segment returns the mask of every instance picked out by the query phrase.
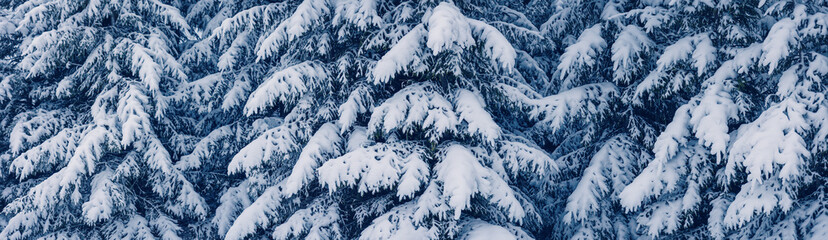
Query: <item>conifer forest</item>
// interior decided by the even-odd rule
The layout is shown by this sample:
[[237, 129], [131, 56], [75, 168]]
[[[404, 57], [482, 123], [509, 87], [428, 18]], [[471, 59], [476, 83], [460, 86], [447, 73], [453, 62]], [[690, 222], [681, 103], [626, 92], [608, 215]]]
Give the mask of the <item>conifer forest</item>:
[[363, 240], [418, 239], [605, 239], [636, 240], [731, 239], [828, 240], [828, 0], [0, 0], [0, 240], [355, 239]]

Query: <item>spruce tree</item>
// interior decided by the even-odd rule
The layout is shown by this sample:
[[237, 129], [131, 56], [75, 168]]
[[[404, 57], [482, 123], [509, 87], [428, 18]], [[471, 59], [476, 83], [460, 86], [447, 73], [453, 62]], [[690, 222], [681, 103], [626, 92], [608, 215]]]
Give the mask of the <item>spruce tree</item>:
[[826, 98], [828, 1], [766, 0], [534, 0], [530, 1], [224, 0], [0, 0], [0, 231], [0, 239], [579, 239], [828, 239], [825, 178], [828, 173], [828, 102]]
[[[338, 237], [384, 238], [412, 233], [431, 238], [465, 237], [478, 228], [524, 238], [544, 228], [540, 213], [549, 181], [553, 181], [558, 165], [532, 139], [541, 134], [522, 133], [533, 128], [551, 132], [562, 131], [574, 118], [593, 115], [588, 109], [606, 108], [608, 99], [618, 94], [614, 86], [606, 84], [583, 85], [559, 96], [544, 97], [534, 89], [548, 85], [544, 72], [531, 54], [546, 52], [544, 39], [526, 16], [506, 5], [478, 2], [458, 6], [449, 2], [395, 3], [364, 1], [307, 1], [246, 6], [247, 10], [226, 4], [214, 12], [236, 11], [184, 55], [195, 66], [212, 65], [221, 72], [198, 80], [213, 86], [196, 86], [194, 99], [208, 102], [207, 114], [234, 114], [255, 121], [271, 118], [282, 120], [248, 143], [242, 138], [234, 139], [247, 144], [227, 162], [229, 174], [246, 176], [225, 191], [213, 222], [216, 231], [230, 240], [270, 232], [274, 238], [321, 236]], [[208, 134], [201, 143], [226, 140], [220, 137], [245, 128], [227, 129], [225, 125]], [[261, 82], [248, 81], [247, 72], [269, 67]], [[205, 148], [198, 156], [205, 158], [223, 150]], [[499, 19], [489, 24], [469, 16]], [[518, 179], [540, 184], [518, 185]], [[526, 51], [516, 49], [511, 42], [527, 47]]]
[[[597, 139], [580, 149], [598, 149], [581, 174], [574, 174], [580, 181], [569, 197], [563, 219], [577, 230], [573, 237], [624, 238], [637, 235], [672, 238], [720, 238], [742, 236], [753, 238], [820, 238], [819, 226], [825, 224], [824, 177], [825, 172], [822, 127], [825, 103], [820, 70], [821, 59], [820, 48], [824, 7], [822, 2], [809, 3], [750, 1], [652, 1], [630, 2], [608, 1], [560, 1], [542, 28], [553, 41], [570, 42], [560, 55], [556, 74], [562, 82], [561, 90], [576, 81], [612, 81], [619, 86], [622, 96], [612, 103], [614, 111], [605, 118], [619, 120], [614, 124], [603, 124]], [[621, 133], [632, 141], [629, 147], [614, 154], [613, 166], [598, 173], [596, 158], [606, 153], [601, 139]], [[604, 179], [616, 183], [611, 186], [596, 183]], [[620, 219], [614, 226], [606, 224], [606, 219]], [[625, 156], [639, 156], [637, 160], [627, 161]], [[583, 231], [584, 222], [589, 230]]]
[[3, 79], [4, 132], [8, 138], [8, 147], [2, 156], [6, 182], [3, 199], [4, 213], [10, 216], [0, 234], [1, 239], [162, 238], [186, 238], [185, 222], [209, 216], [207, 205], [184, 174], [188, 167], [176, 164], [167, 144], [172, 134], [185, 128], [175, 122], [181, 118], [169, 114], [175, 101], [171, 90], [187, 81], [187, 74], [176, 58], [183, 40], [196, 38], [187, 22], [175, 6], [156, 0], [90, 1], [51, 0], [47, 1], [13, 1], [6, 3], [10, 10], [3, 21], [4, 43], [17, 44], [3, 49], [6, 63], [14, 64], [14, 70], [3, 68], [8, 74]]

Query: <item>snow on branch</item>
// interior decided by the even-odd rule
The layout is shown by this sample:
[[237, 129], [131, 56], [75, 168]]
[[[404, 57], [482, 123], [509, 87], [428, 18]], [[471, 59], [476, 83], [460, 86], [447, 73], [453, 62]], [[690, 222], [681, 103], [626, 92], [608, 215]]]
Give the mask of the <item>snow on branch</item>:
[[560, 63], [556, 66], [562, 80], [573, 76], [577, 76], [575, 71], [594, 66], [597, 62], [599, 54], [606, 48], [607, 44], [601, 35], [602, 28], [600, 24], [597, 24], [592, 27], [587, 29], [582, 32], [575, 43], [567, 47], [564, 52], [560, 57]]
[[605, 201], [606, 197], [613, 198], [618, 194], [607, 194], [613, 192], [619, 192], [632, 180], [635, 167], [635, 159], [640, 156], [632, 148], [633, 144], [626, 136], [621, 135], [613, 138], [604, 143], [598, 151], [592, 157], [587, 168], [586, 168], [572, 194], [568, 197], [566, 206], [564, 219], [565, 223], [581, 222], [601, 211], [601, 208], [606, 206], [599, 203]]
[[302, 189], [303, 187], [316, 179], [316, 171], [319, 166], [329, 158], [339, 154], [343, 141], [339, 134], [339, 129], [335, 124], [327, 123], [320, 127], [314, 135], [312, 135], [301, 151], [291, 172], [285, 180], [283, 193], [287, 196], [292, 196]]
[[500, 137], [501, 129], [499, 125], [495, 123], [492, 117], [485, 108], [485, 104], [483, 99], [479, 94], [463, 89], [457, 91], [455, 98], [455, 104], [458, 115], [458, 120], [466, 122], [469, 134], [479, 136], [488, 143], [492, 144]]
[[470, 25], [474, 34], [478, 40], [483, 43], [484, 51], [485, 55], [492, 59], [492, 65], [495, 66], [499, 65], [500, 68], [510, 71], [514, 68], [517, 55], [516, 51], [508, 40], [500, 31], [484, 22], [472, 19], [468, 19]]
[[81, 196], [79, 190], [82, 179], [95, 173], [96, 163], [107, 151], [118, 148], [118, 143], [115, 139], [115, 136], [105, 128], [101, 126], [94, 126], [86, 129], [74, 152], [67, 162], [65, 167], [50, 176], [35, 186], [27, 193], [25, 198], [20, 198], [8, 205], [9, 209], [16, 209], [20, 210], [26, 206], [32, 206], [36, 209], [41, 210], [46, 210], [63, 201], [70, 196], [75, 202], [79, 201]]
[[511, 71], [515, 64], [517, 53], [507, 39], [499, 30], [484, 22], [465, 17], [456, 6], [447, 2], [441, 2], [422, 23], [413, 28], [392, 47], [377, 63], [372, 71], [372, 76], [375, 84], [386, 83], [398, 73], [402, 71], [423, 72], [422, 60], [427, 57], [423, 44], [435, 55], [448, 51], [455, 53], [461, 53], [476, 44], [482, 44], [484, 54], [492, 60], [493, 66]]
[[9, 134], [9, 147], [12, 154], [17, 154], [29, 148], [37, 145], [50, 136], [59, 131], [64, 124], [68, 121], [71, 116], [71, 112], [57, 110], [47, 111], [40, 109], [36, 111], [27, 112], [20, 114], [15, 118], [19, 119], [14, 125]]
[[507, 170], [511, 170], [512, 175], [518, 176], [521, 171], [531, 172], [542, 175], [551, 174], [557, 174], [561, 167], [540, 147], [528, 144], [530, 141], [513, 136], [509, 136], [516, 139], [503, 140], [499, 141], [500, 146], [498, 152], [498, 154], [503, 162]]
[[306, 93], [323, 87], [324, 81], [329, 78], [328, 72], [321, 63], [312, 61], [307, 61], [302, 63], [287, 67], [272, 74], [252, 93], [248, 99], [244, 109], [245, 115], [249, 116], [260, 112], [272, 106], [277, 103], [289, 104], [294, 103]]
[[10, 167], [12, 171], [17, 175], [19, 180], [27, 179], [31, 174], [48, 171], [58, 166], [71, 156], [76, 148], [81, 136], [81, 132], [85, 126], [80, 127], [66, 128], [55, 134], [36, 146], [29, 149], [18, 156], [12, 161]]
[[305, 0], [299, 4], [293, 14], [289, 17], [281, 22], [270, 34], [259, 43], [257, 54], [257, 62], [272, 57], [281, 47], [306, 33], [308, 31], [324, 17], [330, 13], [329, 4], [327, 0]]
[[277, 211], [282, 205], [285, 200], [284, 196], [280, 190], [281, 186], [277, 185], [268, 188], [249, 206], [242, 211], [227, 231], [223, 239], [232, 240], [237, 240], [244, 239], [254, 233], [261, 228], [267, 228], [279, 220]]
[[411, 85], [399, 91], [373, 110], [368, 126], [370, 135], [377, 133], [389, 134], [395, 131], [409, 132], [409, 133], [417, 131], [421, 129], [425, 130], [427, 138], [435, 142], [442, 137], [446, 133], [456, 133], [459, 121], [451, 103], [440, 94], [436, 92], [436, 86], [428, 82]]
[[340, 224], [341, 220], [338, 204], [322, 199], [316, 199], [305, 208], [296, 211], [281, 224], [276, 226], [271, 236], [274, 239], [281, 240], [294, 239], [302, 237], [306, 239], [339, 239], [344, 237], [341, 231], [343, 230]]
[[409, 237], [419, 239], [438, 239], [438, 228], [435, 226], [428, 226], [422, 223], [415, 218], [415, 212], [418, 207], [413, 201], [397, 206], [378, 217], [373, 220], [372, 223], [361, 232], [359, 238], [361, 240], [378, 240], [404, 238]]
[[525, 214], [525, 210], [517, 199], [513, 190], [501, 177], [491, 169], [482, 165], [480, 161], [471, 150], [461, 145], [454, 144], [442, 149], [443, 157], [434, 169], [436, 180], [442, 183], [442, 198], [447, 200], [449, 207], [454, 210], [453, 219], [460, 219], [462, 211], [471, 207], [471, 198], [478, 194], [488, 198], [489, 202], [501, 208], [512, 221], [521, 222]]
[[538, 99], [529, 98], [513, 88], [502, 88], [507, 94], [530, 107], [529, 116], [534, 119], [538, 120], [538, 124], [553, 131], [557, 131], [563, 128], [573, 119], [582, 117], [587, 118], [592, 117], [608, 109], [610, 100], [618, 96], [618, 89], [613, 83], [597, 83], [595, 84], [589, 84], [570, 89], [551, 96]]
[[366, 30], [370, 27], [375, 27], [380, 25], [383, 23], [383, 19], [377, 13], [378, 4], [377, 0], [343, 0], [339, 1], [335, 1], [336, 7], [333, 19], [333, 25], [341, 25], [347, 23], [347, 24], [356, 26], [360, 30]]
[[91, 186], [92, 191], [89, 197], [89, 200], [83, 203], [83, 215], [87, 223], [93, 224], [110, 218], [117, 209], [117, 207], [122, 207], [126, 205], [126, 195], [119, 185], [113, 182], [113, 171], [110, 169], [106, 169], [94, 175]]
[[350, 93], [346, 101], [338, 107], [339, 118], [336, 122], [341, 126], [341, 130], [343, 133], [351, 128], [356, 121], [359, 114], [367, 113], [373, 104], [372, 92], [370, 88], [364, 85], [356, 88]]
[[404, 71], [409, 71], [420, 72], [424, 55], [422, 45], [425, 41], [425, 37], [428, 32], [422, 24], [413, 28], [401, 38], [397, 42], [389, 51], [385, 53], [372, 70], [372, 76], [375, 84], [386, 83], [398, 73]]
[[[384, 189], [389, 189], [397, 185], [401, 196], [408, 195], [420, 187], [421, 183], [413, 184], [409, 183], [402, 185], [402, 177], [410, 171], [414, 174], [424, 175], [418, 172], [425, 172], [425, 177], [429, 174], [422, 155], [424, 151], [421, 146], [406, 142], [399, 143], [380, 143], [354, 150], [337, 158], [331, 159], [318, 168], [318, 172], [320, 183], [332, 192], [341, 187], [357, 187], [360, 193], [374, 193]], [[413, 160], [415, 168], [407, 167]], [[414, 175], [415, 179], [419, 181], [423, 180]]]
[[248, 173], [273, 161], [286, 161], [290, 159], [290, 154], [300, 149], [300, 142], [308, 136], [310, 129], [307, 125], [314, 113], [311, 110], [311, 105], [307, 101], [303, 100], [286, 116], [284, 123], [276, 127], [271, 128], [249, 143], [234, 156], [228, 165], [228, 173], [234, 173], [243, 172]]
[[611, 59], [613, 63], [613, 80], [617, 83], [626, 83], [631, 82], [633, 76], [638, 70], [643, 62], [641, 59], [646, 51], [650, 50], [655, 44], [638, 26], [632, 25], [627, 25], [618, 35], [611, 48], [612, 54]]
[[441, 2], [438, 6], [434, 8], [432, 13], [426, 23], [428, 30], [426, 45], [432, 50], [434, 55], [446, 50], [458, 51], [456, 49], [463, 49], [474, 44], [474, 39], [472, 35], [471, 28], [467, 18], [463, 15], [457, 7], [450, 3], [446, 2]]

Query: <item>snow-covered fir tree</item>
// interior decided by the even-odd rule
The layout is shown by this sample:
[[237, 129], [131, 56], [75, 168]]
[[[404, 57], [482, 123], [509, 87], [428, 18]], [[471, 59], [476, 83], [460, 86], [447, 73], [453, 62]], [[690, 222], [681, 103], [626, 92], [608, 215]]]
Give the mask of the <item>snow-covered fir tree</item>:
[[[825, 2], [763, 1], [558, 1], [541, 28], [552, 40], [567, 43], [553, 76], [562, 80], [560, 89], [585, 81], [611, 81], [619, 86], [622, 96], [613, 104], [615, 111], [606, 117], [620, 119], [613, 127], [604, 126], [596, 136], [623, 136], [632, 140], [632, 146], [611, 155], [615, 160], [598, 173], [596, 158], [602, 156], [608, 143], [598, 139], [583, 148], [599, 148], [582, 173], [575, 175], [579, 182], [567, 201], [564, 221], [578, 228], [573, 237], [625, 238], [637, 235], [662, 238], [724, 238], [742, 236], [750, 238], [817, 239], [826, 237], [821, 229], [826, 223], [824, 134], [825, 105], [821, 66], [823, 57]], [[614, 185], [594, 184], [605, 178]], [[640, 147], [653, 150], [641, 154]], [[629, 162], [627, 156], [638, 156]]]
[[[505, 5], [483, 2], [457, 4], [445, 2], [299, 1], [240, 5], [226, 1], [210, 11], [215, 14], [204, 26], [209, 34], [181, 57], [191, 65], [214, 69], [218, 71], [192, 83], [192, 91], [188, 91], [206, 117], [232, 115], [237, 117], [210, 119], [216, 127], [201, 140], [191, 156], [200, 163], [221, 152], [239, 147], [235, 144], [218, 146], [230, 136], [239, 136], [238, 118], [276, 123], [252, 140], [236, 137], [229, 140], [246, 144], [233, 156], [220, 154], [230, 175], [244, 174], [244, 179], [228, 178], [232, 185], [221, 197], [212, 222], [213, 232], [230, 240], [266, 234], [274, 238], [315, 237], [380, 239], [411, 235], [430, 238], [465, 237], [488, 233], [524, 238], [544, 229], [541, 210], [556, 172], [558, 164], [524, 132], [535, 122], [546, 131], [557, 132], [575, 118], [590, 115], [589, 108], [601, 108], [617, 92], [611, 84], [586, 85], [565, 94], [545, 98], [534, 89], [548, 85], [546, 75], [532, 55], [548, 49], [549, 43], [523, 14]], [[474, 17], [494, 18], [491, 25]], [[518, 180], [540, 183], [520, 186]], [[512, 45], [527, 47], [525, 51]]]
[[96, 239], [161, 238], [172, 239], [186, 237], [183, 222], [209, 217], [208, 206], [184, 174], [190, 166], [177, 164], [167, 144], [174, 133], [186, 130], [179, 116], [171, 114], [175, 99], [170, 93], [188, 80], [188, 75], [177, 59], [183, 40], [197, 37], [176, 6], [157, 0], [138, 0], [110, 1], [34, 0], [30, 1], [4, 1], [8, 10], [2, 20], [4, 44], [17, 44], [3, 49], [4, 61], [12, 61], [14, 69], [5, 69], [2, 84], [3, 119], [4, 145], [1, 165], [4, 169], [3, 213], [11, 217], [3, 220], [5, 226], [0, 233], [0, 239]]
[[673, 239], [828, 239], [828, 201], [825, 188], [828, 171], [828, 80], [828, 2], [789, 0], [533, 0], [529, 1], [363, 0], [88, 0], [0, 0], [0, 206], [0, 239]]
[[[622, 206], [631, 211], [645, 205], [638, 220], [650, 236], [668, 234], [710, 236], [717, 239], [736, 236], [764, 239], [819, 239], [827, 236], [824, 227], [828, 222], [825, 196], [825, 150], [826, 88], [822, 79], [826, 73], [825, 57], [826, 7], [824, 2], [764, 1], [734, 2], [720, 3], [695, 3], [675, 4], [664, 9], [665, 14], [683, 14], [712, 15], [717, 21], [710, 25], [711, 29], [697, 29], [695, 35], [684, 37], [664, 49], [655, 69], [635, 90], [634, 98], [645, 95], [654, 96], [663, 85], [682, 85], [679, 80], [659, 77], [675, 63], [687, 61], [693, 66], [678, 75], [690, 76], [695, 69], [696, 80], [689, 81], [697, 90], [684, 94], [673, 118], [660, 134], [653, 146], [654, 157], [648, 165], [620, 195]], [[677, 50], [686, 47], [685, 39], [690, 40], [693, 52]], [[752, 23], [749, 19], [761, 19], [765, 24]]]

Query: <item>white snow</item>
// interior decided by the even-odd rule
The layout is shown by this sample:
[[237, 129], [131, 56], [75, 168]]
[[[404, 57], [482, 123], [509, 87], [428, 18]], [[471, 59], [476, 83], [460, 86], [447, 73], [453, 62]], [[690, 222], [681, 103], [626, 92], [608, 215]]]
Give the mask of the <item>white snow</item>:
[[370, 88], [364, 86], [360, 86], [353, 90], [349, 95], [345, 103], [341, 104], [338, 110], [339, 118], [337, 122], [341, 127], [341, 131], [344, 132], [351, 128], [359, 115], [367, 112], [371, 106], [373, 101], [371, 94]]
[[560, 78], [564, 79], [570, 76], [576, 76], [575, 71], [582, 69], [591, 67], [595, 65], [598, 56], [608, 45], [601, 35], [601, 24], [597, 24], [582, 32], [575, 43], [567, 47], [559, 59], [560, 63], [558, 64], [557, 69], [560, 73]]
[[365, 31], [370, 27], [375, 27], [380, 25], [383, 23], [383, 19], [377, 14], [378, 2], [375, 0], [341, 0], [339, 1], [334, 1], [336, 7], [334, 16], [332, 21], [334, 25], [348, 24], [356, 26], [357, 29]]
[[334, 155], [338, 155], [341, 150], [343, 143], [342, 139], [339, 135], [339, 127], [331, 123], [326, 123], [320, 127], [317, 131], [308, 141], [303, 148], [290, 174], [285, 180], [283, 192], [286, 196], [292, 196], [302, 189], [307, 184], [316, 179], [316, 171], [319, 166], [330, 157]]
[[257, 53], [257, 61], [272, 57], [281, 47], [306, 33], [312, 28], [314, 24], [317, 24], [330, 13], [330, 9], [326, 0], [305, 0], [298, 5], [292, 15], [283, 21], [265, 38], [259, 42]]
[[481, 21], [472, 19], [467, 19], [470, 25], [474, 34], [478, 40], [478, 41], [483, 42], [484, 51], [487, 56], [492, 59], [492, 66], [498, 66], [502, 69], [506, 69], [510, 73], [515, 66], [515, 62], [517, 55], [516, 51], [508, 39], [497, 29]]
[[472, 135], [478, 135], [482, 137], [482, 139], [491, 144], [500, 137], [501, 129], [499, 125], [495, 123], [491, 116], [485, 108], [485, 104], [482, 97], [478, 94], [464, 89], [462, 89], [457, 91], [455, 98], [455, 105], [459, 120], [466, 121], [469, 134]]
[[112, 182], [112, 177], [113, 173], [111, 169], [106, 169], [96, 174], [93, 178], [91, 186], [92, 188], [92, 192], [89, 197], [89, 200], [83, 204], [83, 215], [87, 223], [95, 224], [99, 221], [106, 220], [111, 217], [116, 206], [122, 206], [126, 200], [124, 193], [120, 190], [119, 186]]
[[597, 114], [609, 107], [608, 104], [612, 98], [616, 97], [618, 93], [618, 89], [613, 83], [606, 83], [588, 84], [564, 91], [557, 94], [538, 99], [531, 99], [525, 97], [521, 101], [526, 103], [533, 108], [529, 113], [533, 118], [537, 119], [539, 124], [554, 131], [558, 131], [571, 121], [576, 118], [588, 117], [592, 114]]
[[708, 67], [716, 60], [716, 55], [717, 49], [713, 46], [708, 34], [701, 34], [697, 36], [695, 45], [695, 49], [693, 52], [692, 57], [694, 61], [694, 65], [697, 70], [697, 76], [702, 76], [706, 72]]
[[655, 43], [637, 26], [633, 25], [626, 25], [618, 35], [611, 48], [611, 59], [613, 63], [613, 69], [614, 73], [613, 78], [614, 82], [619, 83], [626, 83], [631, 81], [631, 75], [640, 63], [639, 57], [640, 58], [644, 51], [648, 51]]
[[55, 110], [51, 111], [40, 110], [21, 113], [16, 116], [17, 121], [11, 129], [8, 136], [9, 146], [11, 153], [16, 155], [32, 146], [38, 145], [46, 139], [59, 131], [61, 127], [71, 116], [68, 112]]
[[430, 176], [430, 170], [429, 166], [422, 158], [422, 154], [411, 154], [404, 159], [404, 163], [402, 166], [402, 175], [400, 178], [396, 194], [399, 200], [407, 199], [413, 197], [415, 193], [419, 191], [426, 181], [427, 182]]
[[360, 233], [359, 240], [373, 240], [396, 239], [407, 240], [430, 239], [438, 239], [437, 227], [430, 227], [418, 221], [413, 216], [417, 208], [413, 203], [409, 202], [398, 206], [392, 209], [386, 213], [374, 219], [371, 224]]
[[221, 110], [228, 111], [237, 107], [246, 100], [249, 95], [252, 88], [248, 79], [244, 77], [240, 77], [233, 81], [232, 87], [225, 93], [221, 106]]
[[372, 71], [374, 84], [386, 83], [398, 73], [404, 71], [418, 72], [423, 71], [421, 64], [427, 56], [424, 54], [423, 43], [429, 48], [434, 56], [446, 51], [454, 53], [461, 53], [476, 44], [482, 43], [485, 55], [491, 59], [493, 66], [509, 70], [514, 69], [517, 53], [510, 43], [500, 31], [484, 22], [465, 17], [456, 6], [447, 2], [442, 2], [432, 10], [431, 14], [425, 17], [422, 24], [418, 24], [402, 37], [377, 63]]
[[[376, 144], [351, 151], [337, 158], [331, 159], [318, 168], [319, 182], [332, 193], [341, 187], [357, 187], [360, 193], [372, 193], [398, 185], [405, 170], [412, 170], [417, 171], [422, 169], [405, 169], [407, 164], [421, 165], [425, 163], [408, 163], [412, 161], [422, 161], [418, 155], [422, 152], [419, 146], [409, 143], [396, 143]], [[407, 182], [405, 187], [412, 188], [415, 183]], [[410, 189], [402, 189], [400, 195], [404, 195]]]
[[463, 230], [464, 234], [459, 237], [459, 239], [470, 240], [517, 240], [518, 238], [511, 232], [507, 229], [503, 227], [491, 224], [481, 220], [476, 220], [466, 223]]
[[780, 61], [788, 56], [792, 47], [798, 44], [798, 35], [797, 31], [798, 23], [788, 17], [775, 23], [762, 44], [762, 57], [760, 62], [763, 66], [767, 66], [769, 70], [769, 74], [774, 72]]
[[275, 227], [272, 236], [273, 239], [281, 240], [301, 238], [322, 240], [325, 239], [338, 239], [343, 237], [340, 232], [339, 224], [341, 220], [339, 214], [339, 205], [328, 201], [317, 199], [312, 202], [309, 207], [296, 211], [283, 223]]
[[425, 36], [428, 32], [422, 24], [413, 28], [401, 38], [397, 42], [389, 51], [385, 53], [382, 57], [376, 64], [372, 71], [372, 76], [375, 84], [386, 83], [400, 72], [416, 69], [418, 65], [422, 64], [422, 45], [425, 40]]
[[435, 142], [443, 137], [445, 133], [456, 133], [459, 122], [457, 115], [454, 111], [452, 104], [444, 97], [435, 91], [436, 86], [428, 82], [411, 85], [399, 91], [380, 105], [374, 109], [368, 124], [369, 130], [369, 134], [380, 133], [389, 134], [396, 131], [409, 132], [417, 131], [421, 129], [426, 131], [426, 136], [431, 140]]
[[258, 113], [278, 103], [288, 104], [297, 102], [306, 92], [319, 89], [329, 77], [326, 69], [319, 62], [307, 61], [302, 63], [290, 66], [275, 72], [266, 79], [254, 92], [250, 94], [244, 109], [245, 114], [249, 116]]
[[474, 44], [474, 38], [472, 35], [471, 27], [467, 19], [460, 11], [457, 7], [450, 3], [446, 2], [441, 2], [438, 6], [434, 8], [426, 24], [428, 31], [426, 44], [435, 56], [443, 51], [457, 51]]
[[247, 189], [251, 187], [248, 181], [243, 181], [235, 187], [230, 187], [221, 195], [220, 204], [216, 209], [211, 220], [212, 224], [217, 227], [218, 234], [224, 236], [232, 225], [240, 213], [249, 206], [250, 206], [253, 201], [248, 195]]
[[264, 124], [264, 126], [269, 128], [256, 138], [251, 141], [234, 156], [228, 165], [228, 173], [235, 173], [242, 172], [249, 173], [273, 161], [285, 161], [290, 160], [289, 153], [299, 150], [301, 146], [299, 142], [309, 136], [312, 130], [305, 125], [308, 118], [313, 116], [310, 111], [311, 107], [307, 100], [300, 100], [296, 106], [285, 118], [284, 123], [275, 127], [270, 124]]
[[556, 162], [544, 151], [540, 148], [536, 146], [531, 146], [519, 140], [503, 140], [499, 142], [500, 146], [498, 153], [503, 161], [506, 168], [507, 169], [511, 170], [513, 175], [518, 175], [518, 172], [523, 171], [533, 172], [537, 174], [556, 174], [560, 168]]
[[244, 239], [254, 233], [259, 229], [268, 227], [275, 223], [279, 219], [274, 219], [277, 210], [283, 202], [284, 198], [279, 188], [282, 186], [276, 185], [267, 188], [250, 206], [246, 207], [236, 219], [227, 231], [227, 232], [223, 239], [232, 240], [237, 240]]
[[632, 177], [633, 160], [637, 157], [628, 147], [631, 143], [626, 136], [618, 136], [611, 139], [602, 146], [592, 157], [587, 168], [584, 171], [576, 187], [568, 197], [565, 211], [566, 213], [563, 218], [566, 223], [571, 223], [581, 221], [595, 214], [603, 206], [599, 205], [599, 201], [605, 201], [606, 197], [611, 197], [618, 194], [606, 195], [612, 192], [618, 192], [630, 182]]
[[226, 71], [231, 70], [235, 68], [239, 58], [245, 54], [244, 50], [252, 48], [248, 45], [251, 43], [250, 38], [251, 30], [245, 30], [237, 35], [233, 40], [230, 45], [224, 53], [219, 57], [217, 65], [221, 71]]
[[144, 109], [144, 105], [150, 100], [136, 85], [130, 85], [128, 90], [125, 92], [123, 97], [119, 99], [117, 111], [118, 113], [118, 118], [121, 124], [121, 133], [122, 137], [121, 142], [124, 146], [130, 146], [136, 141], [140, 141], [148, 135], [153, 134], [151, 127], [150, 118], [149, 114]]
[[19, 180], [25, 179], [34, 173], [44, 172], [52, 169], [62, 163], [72, 155], [80, 139], [80, 133], [84, 127], [76, 127], [74, 128], [67, 128], [62, 130], [40, 144], [24, 152], [18, 156], [11, 162], [10, 169], [17, 175]]
[[659, 72], [672, 67], [679, 63], [681, 61], [687, 60], [694, 51], [693, 41], [696, 38], [692, 36], [690, 37], [685, 37], [678, 40], [671, 45], [667, 46], [656, 62], [657, 66], [657, 72]]
[[522, 207], [515, 197], [514, 193], [509, 185], [499, 176], [490, 169], [483, 166], [474, 154], [466, 147], [459, 145], [452, 145], [443, 149], [443, 158], [435, 167], [435, 179], [443, 183], [442, 195], [448, 200], [448, 206], [453, 209], [453, 219], [460, 219], [462, 211], [467, 209], [470, 205], [471, 198], [478, 193], [489, 197], [491, 202], [505, 210], [510, 219], [520, 221], [523, 217], [525, 213]]

